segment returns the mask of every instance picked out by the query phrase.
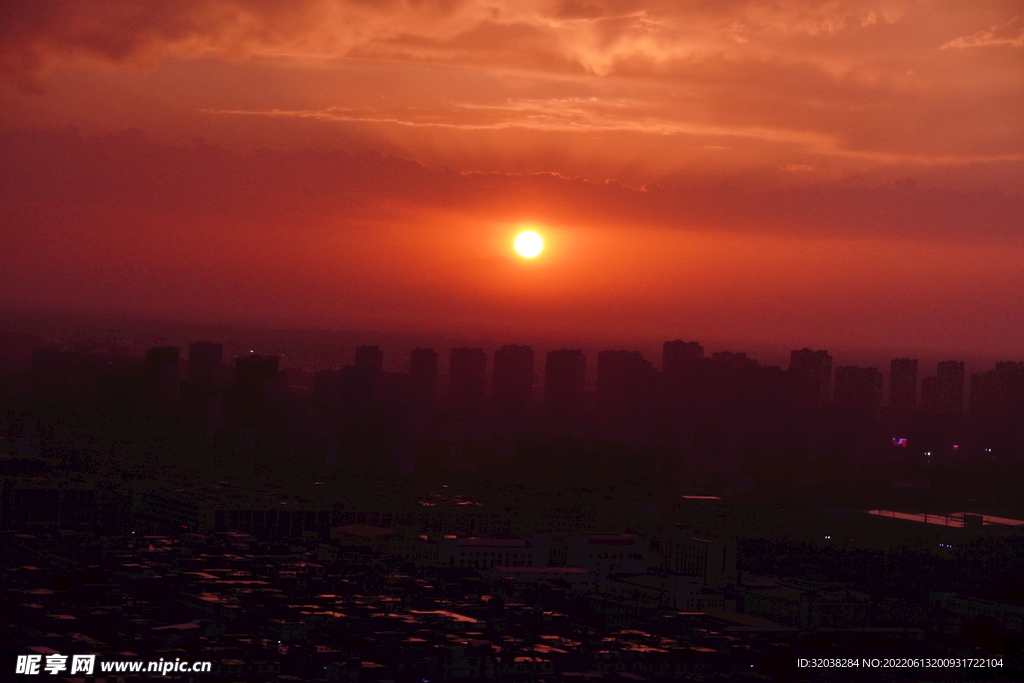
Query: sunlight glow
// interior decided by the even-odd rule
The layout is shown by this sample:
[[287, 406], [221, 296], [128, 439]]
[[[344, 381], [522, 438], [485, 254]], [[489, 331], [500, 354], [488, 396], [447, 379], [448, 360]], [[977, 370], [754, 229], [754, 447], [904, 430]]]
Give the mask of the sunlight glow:
[[531, 231], [527, 231], [519, 234], [514, 241], [514, 248], [519, 255], [526, 258], [533, 258], [540, 254], [544, 247], [544, 243], [543, 239], [538, 233]]

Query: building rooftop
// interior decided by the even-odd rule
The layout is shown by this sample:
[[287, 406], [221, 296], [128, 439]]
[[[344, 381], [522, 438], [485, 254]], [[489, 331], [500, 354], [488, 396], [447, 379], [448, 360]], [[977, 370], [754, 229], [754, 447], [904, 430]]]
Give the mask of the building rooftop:
[[346, 534], [366, 538], [376, 538], [393, 535], [396, 533], [392, 530], [364, 524], [350, 524], [352, 525], [336, 526], [331, 529], [332, 534], [337, 533]]
[[981, 518], [983, 526], [1000, 526], [1015, 527], [1024, 525], [1024, 521], [1001, 517], [963, 512], [957, 512], [946, 514], [922, 513], [912, 513], [877, 509], [879, 510], [867, 510], [868, 514], [884, 517], [931, 524], [948, 527], [965, 528], [965, 518], [972, 515]]
[[462, 538], [458, 539], [459, 545], [463, 547], [508, 547], [523, 548], [528, 547], [528, 543], [524, 540], [516, 539], [492, 539], [471, 537], [469, 538]]
[[494, 567], [493, 571], [507, 575], [539, 573], [566, 574], [586, 574], [591, 573], [589, 569], [582, 567], [558, 567], [544, 566], [542, 567]]
[[628, 545], [632, 544], [640, 538], [636, 534], [613, 533], [601, 533], [599, 534], [591, 534], [588, 538], [588, 544], [597, 545]]

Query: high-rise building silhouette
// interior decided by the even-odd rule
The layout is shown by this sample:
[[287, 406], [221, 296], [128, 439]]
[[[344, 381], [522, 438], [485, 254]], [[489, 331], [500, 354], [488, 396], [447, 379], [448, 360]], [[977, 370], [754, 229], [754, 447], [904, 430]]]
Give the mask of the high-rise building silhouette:
[[449, 373], [449, 406], [457, 412], [465, 414], [477, 414], [482, 410], [485, 392], [486, 374], [486, 355], [482, 348], [459, 347], [451, 349]]
[[853, 366], [844, 366], [836, 369], [834, 399], [835, 404], [843, 407], [871, 411], [877, 410], [881, 407], [883, 388], [883, 374], [874, 367], [864, 368]]
[[431, 348], [415, 348], [410, 355], [410, 377], [411, 389], [414, 403], [423, 407], [430, 407], [435, 405], [436, 399], [438, 366], [438, 354]]
[[678, 424], [682, 413], [692, 414], [694, 406], [707, 394], [708, 385], [711, 380], [710, 359], [704, 359], [704, 348], [696, 341], [686, 342], [681, 340], [665, 341], [663, 347], [661, 389], [661, 402], [665, 411], [664, 420], [666, 424]]
[[534, 353], [531, 346], [506, 345], [495, 351], [492, 386], [492, 401], [496, 417], [508, 427], [522, 427], [528, 415], [532, 397], [534, 366]]
[[896, 411], [907, 413], [916, 409], [917, 405], [918, 359], [898, 358], [892, 360], [890, 365], [889, 392], [889, 407]]
[[176, 399], [177, 392], [180, 350], [175, 347], [162, 346], [150, 348], [146, 351], [145, 364], [144, 392], [153, 409], [159, 404], [169, 404]]
[[277, 379], [279, 370], [279, 358], [275, 356], [254, 355], [237, 358], [235, 362], [234, 393], [235, 420], [239, 426], [254, 429], [259, 426], [263, 415], [264, 404], [271, 382]]
[[265, 356], [254, 354], [237, 358], [235, 362], [235, 374], [234, 379], [236, 388], [244, 390], [252, 389], [261, 391], [265, 386], [266, 382], [277, 377], [279, 370], [279, 358], [275, 356]]
[[939, 379], [935, 376], [925, 376], [921, 382], [921, 400], [920, 405], [922, 410], [931, 413], [940, 411], [939, 388]]
[[663, 342], [663, 359], [662, 370], [667, 374], [682, 370], [688, 363], [704, 358], [704, 349], [697, 341], [686, 342], [679, 340]]
[[1024, 362], [999, 361], [992, 370], [973, 374], [970, 389], [969, 409], [971, 414], [977, 416], [987, 416], [1024, 419]]
[[188, 381], [192, 384], [206, 388], [216, 387], [222, 381], [223, 373], [223, 345], [219, 343], [202, 341], [189, 344], [188, 373]]
[[597, 365], [596, 390], [597, 414], [599, 421], [608, 426], [633, 426], [649, 416], [655, 387], [656, 371], [650, 362], [643, 358], [641, 352], [620, 350], [599, 351]]
[[938, 387], [938, 407], [941, 412], [948, 413], [960, 413], [963, 408], [965, 381], [965, 363], [961, 361], [940, 361], [937, 369]]
[[357, 417], [363, 415], [370, 409], [376, 395], [377, 386], [383, 371], [383, 352], [378, 346], [360, 346], [356, 348], [354, 365], [344, 367], [341, 372], [342, 409], [352, 417]]
[[180, 402], [181, 424], [186, 431], [193, 436], [209, 441], [213, 439], [217, 429], [223, 428], [224, 408], [222, 390], [222, 385], [225, 377], [223, 359], [223, 344], [202, 341], [190, 343], [187, 365], [187, 380], [182, 385], [180, 391]]
[[339, 381], [339, 373], [334, 370], [321, 369], [315, 372], [313, 380], [312, 395], [314, 401], [325, 406], [337, 404], [340, 396]]
[[798, 406], [808, 408], [820, 407], [828, 403], [831, 397], [832, 369], [833, 360], [826, 350], [813, 351], [807, 348], [791, 351], [791, 360], [788, 372], [790, 379], [794, 403]]
[[354, 367], [367, 371], [375, 375], [379, 375], [383, 370], [383, 351], [377, 346], [358, 346], [355, 352], [355, 356]]
[[562, 349], [550, 351], [546, 356], [544, 388], [544, 405], [545, 415], [549, 423], [556, 426], [566, 427], [575, 424], [582, 418], [585, 399], [586, 356], [581, 350]]

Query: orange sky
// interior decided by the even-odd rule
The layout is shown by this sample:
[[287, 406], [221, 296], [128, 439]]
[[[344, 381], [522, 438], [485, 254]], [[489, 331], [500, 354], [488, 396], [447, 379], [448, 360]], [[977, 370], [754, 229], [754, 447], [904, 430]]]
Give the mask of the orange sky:
[[[748, 2], [491, 0], [487, 2], [132, 0], [85, 2], [6, 2], [0, 11], [0, 305], [163, 316], [194, 320], [496, 334], [615, 338], [707, 338], [802, 344], [1021, 353], [1024, 273], [1024, 12], [1018, 3], [925, 0]], [[548, 250], [530, 263], [514, 256], [510, 240], [527, 223], [548, 237]]]

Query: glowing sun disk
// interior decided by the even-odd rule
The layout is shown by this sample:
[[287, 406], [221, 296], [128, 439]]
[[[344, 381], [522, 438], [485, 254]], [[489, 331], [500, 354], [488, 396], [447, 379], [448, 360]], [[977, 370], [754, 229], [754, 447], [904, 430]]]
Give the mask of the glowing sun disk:
[[514, 247], [516, 252], [521, 256], [527, 258], [534, 258], [543, 250], [544, 246], [543, 238], [537, 233], [532, 231], [526, 231], [519, 234], [514, 241]]

